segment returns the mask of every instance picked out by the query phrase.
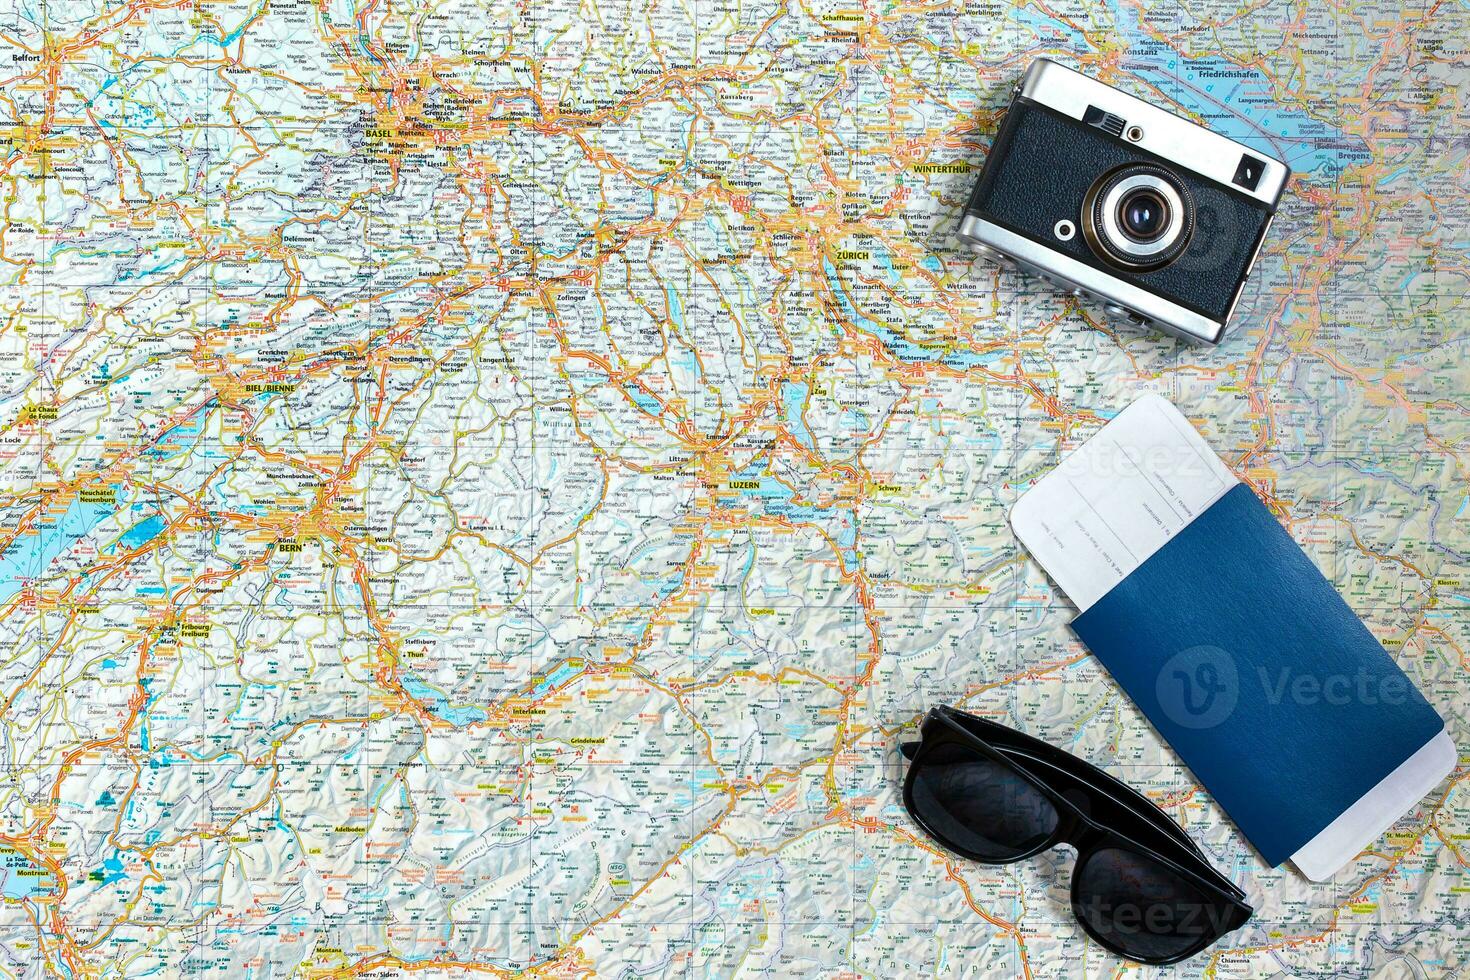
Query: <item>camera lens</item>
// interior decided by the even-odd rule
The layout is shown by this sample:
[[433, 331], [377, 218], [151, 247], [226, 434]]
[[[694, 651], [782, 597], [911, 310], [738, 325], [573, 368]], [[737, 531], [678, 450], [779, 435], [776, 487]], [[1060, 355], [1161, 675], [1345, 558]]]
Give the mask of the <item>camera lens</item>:
[[1176, 259], [1188, 245], [1194, 229], [1194, 203], [1184, 183], [1168, 169], [1154, 164], [1130, 164], [1106, 172], [1094, 182], [1084, 201], [1082, 219], [1084, 237], [1092, 251], [1109, 264], [1131, 271], [1148, 271], [1163, 267]]
[[1142, 243], [1155, 240], [1167, 230], [1169, 215], [1168, 205], [1164, 198], [1151, 188], [1141, 188], [1125, 194], [1119, 206], [1120, 223], [1127, 236]]

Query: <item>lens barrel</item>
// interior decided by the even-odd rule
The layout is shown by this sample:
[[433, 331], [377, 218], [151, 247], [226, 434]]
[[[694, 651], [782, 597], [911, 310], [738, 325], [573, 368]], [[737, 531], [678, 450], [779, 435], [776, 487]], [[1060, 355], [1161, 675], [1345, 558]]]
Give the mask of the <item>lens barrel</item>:
[[1132, 271], [1147, 271], [1163, 267], [1178, 257], [1188, 245], [1195, 225], [1195, 207], [1188, 190], [1175, 174], [1162, 167], [1149, 164], [1130, 164], [1106, 172], [1095, 181], [1084, 199], [1082, 222], [1085, 239], [1092, 251], [1109, 264]]

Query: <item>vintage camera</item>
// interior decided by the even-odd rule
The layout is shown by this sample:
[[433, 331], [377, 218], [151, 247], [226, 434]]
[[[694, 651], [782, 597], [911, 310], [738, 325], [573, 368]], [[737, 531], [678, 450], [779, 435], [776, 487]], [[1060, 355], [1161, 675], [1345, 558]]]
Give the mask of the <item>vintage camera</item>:
[[1077, 296], [1099, 300], [1114, 316], [1214, 345], [1220, 341], [1269, 227], [1291, 170], [1282, 162], [1046, 59], [1032, 63], [1016, 90], [966, 209], [959, 233], [981, 256], [1034, 273]]

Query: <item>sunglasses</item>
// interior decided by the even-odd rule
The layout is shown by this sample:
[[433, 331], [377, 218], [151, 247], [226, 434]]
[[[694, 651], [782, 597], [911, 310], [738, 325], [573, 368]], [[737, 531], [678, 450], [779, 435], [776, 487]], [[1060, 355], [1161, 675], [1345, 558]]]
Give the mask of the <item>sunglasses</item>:
[[1145, 965], [1165, 965], [1185, 960], [1245, 923], [1253, 912], [1243, 892], [1210, 865], [1196, 844], [1161, 810], [1142, 795], [1092, 765], [1032, 737], [947, 706], [933, 708], [923, 722], [920, 741], [901, 744], [902, 753], [910, 762], [902, 794], [905, 807], [920, 829], [947, 849], [979, 863], [1008, 865], [1065, 842], [1078, 850], [1071, 886], [1071, 907], [1086, 933], [1110, 952]]

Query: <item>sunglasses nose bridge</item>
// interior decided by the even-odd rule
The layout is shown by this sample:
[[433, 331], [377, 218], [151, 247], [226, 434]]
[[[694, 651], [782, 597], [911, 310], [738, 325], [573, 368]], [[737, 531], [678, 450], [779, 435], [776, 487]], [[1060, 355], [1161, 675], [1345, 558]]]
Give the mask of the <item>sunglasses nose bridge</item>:
[[1076, 861], [1074, 867], [1074, 876], [1076, 869], [1091, 851], [1108, 836], [1102, 831], [1085, 821], [1077, 821], [1068, 834], [1068, 841], [1076, 850]]

